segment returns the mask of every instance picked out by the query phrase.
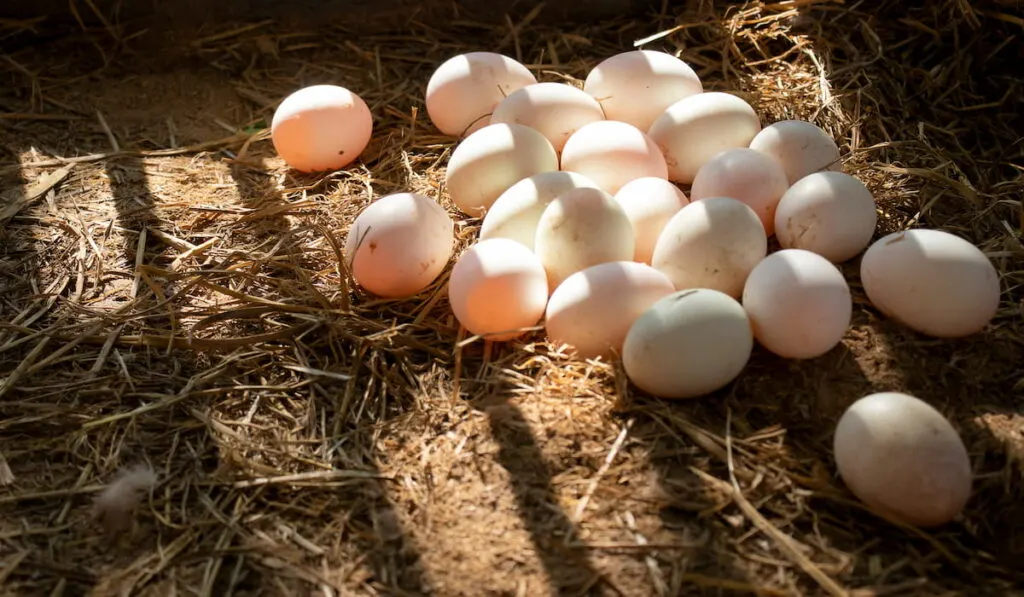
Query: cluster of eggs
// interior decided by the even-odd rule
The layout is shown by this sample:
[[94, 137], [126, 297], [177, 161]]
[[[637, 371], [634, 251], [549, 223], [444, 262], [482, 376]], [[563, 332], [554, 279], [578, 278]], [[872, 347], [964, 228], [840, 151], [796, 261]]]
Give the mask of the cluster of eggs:
[[[620, 358], [628, 378], [641, 390], [666, 399], [708, 395], [735, 380], [748, 364], [755, 342], [784, 359], [813, 359], [839, 345], [852, 321], [852, 295], [838, 264], [862, 254], [861, 279], [868, 298], [882, 313], [919, 332], [944, 339], [980, 332], [996, 314], [1001, 287], [994, 267], [979, 248], [948, 232], [920, 229], [891, 234], [871, 243], [878, 222], [874, 197], [860, 180], [842, 171], [838, 146], [826, 132], [808, 121], [784, 120], [764, 127], [753, 107], [735, 94], [705, 90], [695, 71], [681, 59], [664, 52], [635, 50], [613, 56], [593, 67], [582, 85], [538, 81], [525, 65], [499, 53], [471, 51], [441, 63], [428, 82], [424, 101], [432, 123], [442, 134], [461, 138], [448, 159], [444, 184], [454, 206], [471, 219], [480, 219], [479, 238], [455, 260], [447, 286], [452, 314], [469, 333], [497, 342], [515, 340], [542, 323], [549, 341], [584, 358]], [[953, 518], [965, 505], [971, 482], [965, 447], [953, 427], [930, 405], [914, 397], [892, 393], [867, 396], [851, 406], [837, 425], [834, 448], [840, 473], [858, 498], [915, 524], [937, 524]], [[437, 281], [454, 255], [456, 222], [439, 202], [420, 193], [404, 192], [385, 196], [368, 205], [351, 224], [345, 251], [353, 278], [368, 292], [386, 298], [410, 297]], [[307, 171], [344, 167], [366, 147], [372, 131], [371, 112], [360, 98], [344, 88], [322, 85], [297, 91], [278, 107], [272, 127], [275, 148], [290, 166]], [[782, 250], [770, 253], [768, 241], [774, 234]]]

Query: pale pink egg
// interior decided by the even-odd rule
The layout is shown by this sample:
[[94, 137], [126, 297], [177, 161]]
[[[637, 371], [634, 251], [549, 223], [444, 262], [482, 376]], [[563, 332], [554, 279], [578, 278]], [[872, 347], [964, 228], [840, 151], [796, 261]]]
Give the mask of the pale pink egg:
[[314, 172], [340, 169], [353, 162], [365, 149], [371, 137], [373, 125], [372, 115], [366, 103], [356, 94], [342, 87], [333, 85], [314, 85], [298, 90], [287, 97], [278, 107], [274, 114], [271, 126], [271, 138], [276, 151], [290, 167], [303, 172]]
[[568, 138], [561, 155], [561, 170], [575, 172], [592, 180], [608, 193], [614, 195], [627, 183], [638, 178], [648, 177], [667, 178], [668, 172], [664, 156], [659, 148], [645, 133], [634, 126], [623, 122], [604, 120], [590, 123], [580, 128]]
[[774, 235], [775, 213], [781, 198], [789, 187], [787, 176], [780, 163], [769, 156], [748, 148], [733, 148], [719, 153], [704, 165], [698, 171], [691, 188], [691, 201], [720, 196], [730, 197], [745, 203], [755, 211], [762, 223], [768, 236]]

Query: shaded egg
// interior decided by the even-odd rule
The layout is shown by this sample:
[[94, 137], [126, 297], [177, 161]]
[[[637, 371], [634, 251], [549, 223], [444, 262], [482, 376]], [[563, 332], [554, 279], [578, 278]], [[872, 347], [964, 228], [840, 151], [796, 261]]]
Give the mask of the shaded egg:
[[868, 246], [875, 232], [877, 221], [876, 203], [870, 191], [856, 178], [844, 173], [827, 171], [812, 173], [798, 180], [783, 194], [775, 213], [776, 237], [783, 248], [805, 249], [817, 253], [835, 263], [840, 263], [853, 258]]
[[445, 184], [453, 203], [465, 214], [476, 217], [484, 215], [498, 197], [516, 183], [538, 173], [558, 170], [558, 156], [548, 140], [537, 131], [524, 125], [499, 123], [486, 126], [469, 135], [456, 146], [448, 161]]
[[761, 128], [759, 119], [753, 108], [741, 98], [725, 92], [705, 92], [690, 96], [671, 105], [652, 123], [647, 135], [661, 148], [668, 167], [668, 178], [674, 182], [690, 184], [701, 167], [715, 155], [727, 149], [747, 146]]
[[604, 113], [596, 100], [581, 90], [565, 83], [543, 82], [523, 87], [512, 93], [496, 106], [491, 118], [491, 123], [514, 123], [528, 126], [540, 132], [550, 141], [556, 152], [561, 152], [568, 138], [580, 128], [589, 123], [605, 119]]
[[607, 118], [628, 123], [644, 131], [673, 103], [703, 91], [703, 86], [697, 74], [689, 64], [668, 53], [650, 50], [635, 50], [617, 54], [602, 61], [589, 72], [584, 82], [583, 90], [599, 101]]
[[465, 53], [449, 58], [436, 69], [428, 81], [425, 96], [425, 105], [430, 120], [439, 131], [450, 136], [461, 136], [468, 135], [490, 124], [490, 116], [497, 105], [511, 93], [523, 87], [537, 82], [535, 77], [524, 65], [509, 57], [498, 53], [481, 51]]
[[546, 274], [537, 256], [521, 244], [508, 239], [497, 238], [478, 242], [467, 249], [457, 260], [450, 275], [448, 293], [453, 314], [463, 327], [472, 334], [483, 336], [492, 341], [507, 341], [520, 337], [537, 324], [543, 316], [549, 294]]
[[621, 205], [634, 228], [635, 244], [633, 260], [651, 265], [654, 248], [661, 233], [668, 221], [689, 202], [685, 194], [673, 183], [663, 178], [653, 177], [644, 177], [628, 182], [614, 196], [617, 202]]
[[640, 389], [654, 396], [671, 399], [693, 398], [709, 394], [726, 386], [740, 375], [749, 361], [754, 341], [747, 316], [739, 302], [725, 294], [712, 289], [692, 289], [674, 292], [660, 299], [638, 317], [628, 331], [623, 346], [623, 364], [627, 377]]
[[282, 159], [291, 167], [302, 172], [314, 172], [340, 169], [355, 161], [365, 149], [372, 135], [373, 119], [368, 106], [359, 96], [345, 88], [333, 85], [314, 85], [297, 90], [285, 98], [274, 112], [271, 125], [271, 138], [273, 146]]
[[777, 205], [789, 186], [784, 172], [776, 160], [748, 148], [736, 148], [726, 150], [716, 155], [699, 169], [693, 181], [690, 196], [691, 201], [697, 201], [709, 197], [732, 197], [750, 206], [757, 214], [768, 236], [773, 236], [775, 227], [774, 221]]
[[635, 179], [645, 177], [667, 178], [667, 167], [661, 151], [646, 134], [632, 125], [622, 122], [603, 120], [584, 125], [570, 136], [562, 150], [560, 168], [565, 171], [573, 171], [588, 177], [610, 194], [616, 194], [623, 185]]
[[877, 512], [907, 524], [930, 527], [947, 523], [960, 514], [970, 498], [972, 487], [972, 474], [969, 456], [959, 435], [947, 419], [932, 406], [916, 397], [896, 392], [883, 392], [869, 395], [857, 400], [844, 412], [835, 429], [833, 448], [838, 470], [845, 484], [856, 497]]
[[672, 284], [663, 274], [647, 265], [631, 261], [614, 261], [592, 266], [570, 275], [553, 292], [548, 302], [545, 318], [545, 325], [550, 343], [557, 345], [567, 344], [574, 349], [578, 358], [587, 359], [598, 357], [608, 359], [621, 354], [624, 339], [633, 322], [656, 301], [674, 291]]
[[351, 273], [356, 282], [368, 292], [384, 298], [403, 298], [417, 294], [435, 281], [445, 268], [454, 250], [454, 223], [444, 208], [431, 198], [415, 193], [399, 193], [382, 197], [367, 206], [355, 219], [347, 235], [345, 252]]
[[811, 173], [824, 170], [841, 171], [840, 152], [834, 140], [823, 130], [810, 122], [799, 120], [784, 120], [769, 125], [759, 132], [750, 142], [748, 147], [780, 161], [790, 186]]

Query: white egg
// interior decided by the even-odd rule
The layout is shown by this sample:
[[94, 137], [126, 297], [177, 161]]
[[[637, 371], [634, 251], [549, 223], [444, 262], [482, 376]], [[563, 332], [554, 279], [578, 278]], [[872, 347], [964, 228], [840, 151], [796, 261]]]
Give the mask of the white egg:
[[948, 232], [928, 229], [916, 229], [887, 235], [870, 246], [861, 259], [861, 280], [868, 299], [885, 315], [920, 333], [937, 338], [959, 338], [981, 332], [995, 316], [1000, 302], [1000, 281], [997, 271], [987, 256], [973, 244]]
[[673, 183], [663, 178], [651, 177], [637, 178], [623, 186], [615, 196], [616, 201], [622, 206], [633, 226], [635, 239], [634, 261], [650, 264], [655, 246], [662, 230], [670, 219], [689, 202], [685, 194]]
[[626, 336], [623, 346], [623, 365], [628, 378], [640, 389], [654, 396], [672, 399], [699, 397], [721, 389], [737, 378], [749, 362], [754, 342], [746, 312], [736, 300], [723, 293], [708, 289], [692, 289], [674, 292], [658, 300], [634, 322]]
[[484, 214], [499, 196], [516, 183], [538, 173], [558, 170], [558, 156], [548, 140], [536, 130], [523, 125], [502, 123], [489, 125], [474, 132], [456, 146], [449, 159], [446, 171], [446, 187], [455, 205], [465, 214], [478, 217]]
[[511, 93], [523, 87], [537, 82], [533, 74], [519, 62], [507, 56], [491, 52], [469, 52], [449, 58], [435, 70], [428, 82], [425, 97], [425, 105], [429, 118], [436, 128], [446, 135], [455, 136], [467, 135], [490, 124], [490, 116], [497, 104]]
[[767, 255], [767, 236], [755, 212], [747, 205], [735, 199], [724, 197], [712, 197], [696, 202], [691, 202], [674, 215], [664, 227], [656, 243], [652, 258], [652, 265], [671, 279], [676, 289], [706, 288], [720, 291], [734, 298], [740, 298], [748, 273]]
[[928, 403], [910, 395], [894, 392], [883, 392], [869, 395], [853, 403], [840, 418], [835, 431], [833, 447], [838, 470], [844, 482], [855, 496], [877, 512], [905, 523], [925, 527], [937, 526], [952, 520], [961, 513], [971, 496], [972, 474], [969, 456], [959, 435], [946, 418]]
[[671, 105], [651, 125], [648, 135], [661, 149], [667, 163], [669, 179], [675, 182], [690, 184], [701, 167], [715, 155], [727, 149], [747, 146], [761, 128], [759, 117], [749, 104], [737, 96], [722, 92], [705, 92], [690, 96]]
[[733, 148], [719, 153], [701, 167], [693, 181], [690, 195], [691, 201], [696, 201], [709, 197], [731, 197], [748, 205], [756, 212], [768, 236], [774, 235], [774, 222], [775, 212], [779, 201], [788, 188], [786, 175], [776, 160], [748, 148]]
[[551, 171], [530, 176], [509, 187], [491, 206], [482, 220], [479, 236], [481, 240], [492, 238], [507, 238], [518, 241], [530, 249], [534, 250], [537, 226], [541, 216], [550, 202], [563, 193], [576, 188], [600, 188], [597, 184], [588, 178], [575, 172]]
[[515, 123], [532, 127], [544, 135], [551, 143], [557, 152], [561, 152], [568, 138], [578, 129], [589, 123], [605, 119], [601, 106], [594, 98], [581, 90], [568, 84], [552, 82], [543, 82], [524, 87], [512, 93], [495, 108], [491, 118], [491, 123]]
[[703, 91], [703, 86], [696, 72], [685, 62], [665, 52], [649, 50], [635, 50], [618, 54], [605, 59], [593, 68], [585, 79], [583, 90], [599, 100], [607, 118], [629, 123], [643, 131], [647, 131], [656, 118], [673, 103]]
[[828, 171], [809, 174], [795, 182], [782, 196], [775, 211], [775, 235], [783, 248], [805, 249], [821, 255], [834, 263], [840, 263], [853, 258], [867, 247], [875, 231], [877, 220], [876, 203], [870, 191], [856, 178], [845, 173]]
[[778, 160], [786, 173], [789, 184], [793, 184], [800, 179], [814, 172], [825, 170], [841, 171], [840, 152], [834, 140], [824, 131], [812, 123], [800, 120], [785, 120], [771, 124], [758, 133], [750, 142], [749, 147]]
[[453, 313], [462, 326], [472, 334], [483, 336], [492, 341], [508, 341], [524, 335], [528, 328], [535, 327], [543, 316], [549, 294], [545, 271], [535, 254], [518, 242], [507, 239], [496, 238], [475, 243], [461, 255], [453, 267], [449, 281], [448, 295]]
[[656, 301], [674, 291], [672, 284], [663, 274], [647, 265], [631, 261], [615, 261], [596, 265], [572, 274], [555, 289], [548, 302], [545, 318], [545, 325], [550, 342], [556, 345], [568, 344], [574, 348], [578, 357], [585, 359], [599, 357], [610, 358], [621, 354], [623, 341], [634, 321]]
[[549, 286], [552, 291], [571, 275], [588, 267], [610, 261], [629, 261], [634, 253], [634, 234], [632, 226], [625, 212], [612, 196], [599, 189], [589, 188], [576, 188], [560, 195], [545, 208], [538, 223], [535, 242], [536, 251], [548, 275]]
[[750, 319], [755, 339], [769, 351], [784, 358], [797, 359], [812, 359], [825, 354], [839, 344], [849, 327], [852, 314], [852, 298], [847, 282], [838, 268], [825, 258], [812, 252], [796, 249], [780, 250], [766, 257], [752, 270], [746, 282], [742, 297], [742, 304]]
[[454, 250], [454, 223], [442, 206], [428, 197], [414, 193], [399, 193], [382, 197], [367, 206], [355, 219], [347, 235], [345, 252], [352, 276], [359, 285], [369, 292], [385, 298], [403, 298], [417, 294], [436, 280], [446, 266]]
[[594, 181], [605, 191], [614, 195], [625, 184], [635, 179], [645, 177], [667, 178], [667, 167], [661, 151], [646, 134], [632, 125], [621, 122], [605, 120], [586, 124], [570, 136], [561, 153], [561, 170], [580, 173]]

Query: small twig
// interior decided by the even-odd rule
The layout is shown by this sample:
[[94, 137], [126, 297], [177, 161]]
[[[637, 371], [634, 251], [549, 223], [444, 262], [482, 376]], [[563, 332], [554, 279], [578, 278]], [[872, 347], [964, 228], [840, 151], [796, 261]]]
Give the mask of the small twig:
[[631, 418], [622, 429], [618, 435], [601, 466], [590, 481], [584, 495], [578, 503], [571, 519], [574, 525], [579, 523], [590, 500], [595, 492], [600, 481], [607, 472], [622, 446], [635, 420]]

